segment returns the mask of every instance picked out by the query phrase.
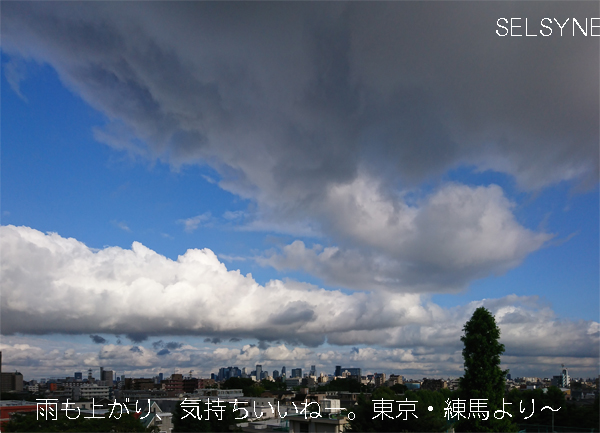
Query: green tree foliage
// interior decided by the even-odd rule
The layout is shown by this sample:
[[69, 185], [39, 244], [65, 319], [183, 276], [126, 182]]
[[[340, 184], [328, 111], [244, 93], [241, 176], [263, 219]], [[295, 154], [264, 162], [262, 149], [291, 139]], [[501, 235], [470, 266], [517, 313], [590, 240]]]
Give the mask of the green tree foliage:
[[264, 390], [269, 391], [284, 391], [288, 388], [284, 382], [276, 380], [277, 381], [272, 381], [265, 379], [263, 379], [260, 383], [260, 385]]
[[517, 431], [516, 425], [511, 422], [510, 417], [506, 416], [498, 420], [494, 416], [495, 410], [503, 410], [503, 399], [505, 391], [505, 378], [508, 371], [500, 368], [500, 357], [504, 350], [504, 345], [500, 343], [500, 330], [496, 324], [494, 317], [485, 307], [477, 308], [471, 318], [464, 326], [464, 335], [460, 338], [464, 345], [463, 353], [465, 374], [460, 381], [460, 396], [467, 401], [467, 409], [471, 399], [487, 399], [488, 420], [473, 417], [459, 421], [455, 427], [456, 431], [475, 432], [502, 432]]
[[261, 385], [256, 383], [250, 378], [245, 378], [233, 377], [226, 380], [221, 386], [222, 389], [242, 389], [244, 396], [249, 397], [260, 397], [265, 390]]
[[[174, 432], [229, 432], [233, 430], [230, 427], [241, 421], [234, 418], [244, 416], [244, 412], [233, 412], [233, 405], [225, 404], [225, 408], [220, 415], [221, 420], [216, 412], [207, 412], [207, 407], [205, 403], [199, 401], [199, 414], [201, 419], [192, 416], [181, 407], [181, 405], [177, 405], [172, 418]], [[196, 415], [195, 409], [189, 408], [186, 409]]]
[[362, 392], [367, 392], [367, 387], [360, 382], [352, 378], [340, 378], [327, 383], [326, 385], [321, 386], [318, 388], [319, 392], [332, 391], [344, 391], [357, 393]]
[[389, 388], [397, 394], [404, 394], [408, 389], [406, 385], [397, 383]]
[[[26, 413], [24, 414], [15, 414], [11, 420], [4, 426], [3, 431], [8, 432], [144, 432], [153, 430], [146, 430], [142, 422], [131, 415], [124, 414], [118, 419], [112, 418], [94, 419], [86, 419], [82, 413], [77, 419], [70, 419], [63, 415], [59, 416], [57, 420], [49, 419], [37, 419], [37, 413]], [[70, 418], [74, 418], [73, 413]]]
[[562, 391], [555, 387], [550, 387], [546, 391], [539, 389], [522, 391], [515, 389], [511, 390], [506, 399], [512, 404], [513, 421], [523, 428], [528, 425], [535, 425], [552, 426], [552, 411], [548, 409], [542, 410], [546, 405], [554, 410], [554, 426], [564, 428], [571, 427], [597, 429], [600, 424], [600, 402], [597, 396], [593, 404], [584, 405], [567, 402]]

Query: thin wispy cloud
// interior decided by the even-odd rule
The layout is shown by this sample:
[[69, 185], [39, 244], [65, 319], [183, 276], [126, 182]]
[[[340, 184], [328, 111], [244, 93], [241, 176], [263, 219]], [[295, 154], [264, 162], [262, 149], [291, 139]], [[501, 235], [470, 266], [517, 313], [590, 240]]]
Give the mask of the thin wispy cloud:
[[122, 230], [127, 232], [131, 232], [131, 230], [127, 224], [123, 221], [120, 221], [115, 220], [111, 221], [112, 224]]
[[200, 226], [208, 224], [212, 218], [210, 211], [202, 214], [190, 218], [177, 220], [177, 223], [184, 226], [184, 231], [188, 233], [192, 233]]

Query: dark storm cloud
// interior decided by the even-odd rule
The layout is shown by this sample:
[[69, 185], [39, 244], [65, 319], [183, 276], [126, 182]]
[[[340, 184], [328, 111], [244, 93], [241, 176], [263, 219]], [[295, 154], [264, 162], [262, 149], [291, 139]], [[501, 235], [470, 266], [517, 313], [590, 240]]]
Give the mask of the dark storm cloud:
[[152, 343], [152, 347], [156, 350], [157, 350], [165, 348], [171, 350], [180, 349], [183, 345], [183, 343], [173, 341], [165, 343], [162, 339]]
[[183, 343], [177, 342], [172, 341], [165, 344], [165, 347], [168, 349], [173, 350], [181, 348], [183, 345]]
[[212, 338], [208, 337], [204, 339], [204, 342], [215, 344], [220, 344], [222, 341], [222, 339], [218, 337], [214, 337]]
[[271, 347], [267, 342], [263, 341], [259, 341], [257, 347], [261, 350], [266, 350], [270, 347]]
[[[528, 189], [573, 176], [584, 180], [597, 175], [597, 149], [597, 41], [593, 38], [500, 38], [495, 34], [497, 18], [509, 14], [539, 18], [546, 16], [593, 16], [598, 11], [590, 3], [555, 4], [394, 3], [300, 4], [257, 3], [237, 7], [199, 3], [182, 5], [82, 4], [52, 7], [34, 4], [9, 4], [5, 7], [3, 32], [8, 51], [44, 57], [95, 106], [122, 120], [149, 143], [155, 155], [168, 155], [181, 163], [199, 157], [218, 156], [225, 185], [247, 192], [256, 187], [294, 193], [294, 198], [313, 201], [326, 184], [352, 180], [360, 166], [409, 182], [433, 175], [464, 161], [513, 173]], [[275, 163], [266, 171], [259, 159], [267, 151]], [[254, 125], [251, 138], [244, 131], [250, 124]], [[526, 162], [539, 155], [535, 168]], [[258, 152], [253, 158], [241, 145]], [[160, 16], [161, 27], [153, 25]]]
[[233, 337], [229, 339], [229, 342], [237, 342], [241, 341], [241, 339], [236, 337]]
[[98, 335], [91, 335], [89, 336], [95, 344], [106, 344], [108, 341], [104, 338]]
[[138, 332], [135, 332], [131, 333], [124, 334], [128, 339], [134, 343], [140, 343], [145, 341], [148, 339], [148, 335], [144, 333]]
[[138, 346], [133, 346], [128, 350], [135, 353], [143, 353], [142, 349]]
[[309, 303], [298, 301], [288, 303], [285, 309], [279, 312], [271, 314], [270, 323], [277, 325], [292, 325], [299, 322], [313, 321], [315, 314]]
[[157, 352], [157, 356], [163, 356], [167, 355], [171, 353], [170, 350], [165, 348]]

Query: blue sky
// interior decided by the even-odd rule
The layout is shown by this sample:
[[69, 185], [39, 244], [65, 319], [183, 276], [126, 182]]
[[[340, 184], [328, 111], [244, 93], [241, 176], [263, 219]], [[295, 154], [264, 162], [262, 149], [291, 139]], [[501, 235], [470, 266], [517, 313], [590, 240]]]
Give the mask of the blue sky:
[[[42, 5], [8, 6], [3, 17], [2, 71], [3, 354], [9, 367], [25, 371], [27, 376], [62, 375], [104, 363], [118, 371], [149, 374], [203, 363], [206, 374], [228, 364], [250, 367], [259, 361], [269, 368], [317, 365], [327, 373], [339, 362], [418, 377], [460, 375], [460, 328], [479, 304], [493, 310], [506, 337], [505, 361], [516, 374], [551, 375], [563, 359], [580, 376], [598, 374], [598, 120], [587, 114], [579, 118], [569, 114], [573, 109], [598, 111], [598, 100], [581, 100], [577, 85], [589, 84], [598, 71], [584, 71], [559, 88], [560, 104], [551, 109], [537, 97], [551, 87], [555, 76], [547, 73], [539, 87], [523, 93], [513, 86], [518, 77], [506, 70], [473, 81], [470, 96], [458, 101], [446, 83], [469, 71], [469, 62], [449, 66], [448, 72], [419, 78], [418, 65], [431, 65], [435, 53], [413, 53], [411, 49], [431, 42], [416, 35], [413, 42], [395, 46], [379, 39], [372, 17], [332, 23], [312, 23], [310, 7], [256, 6], [257, 23], [241, 20], [234, 9], [222, 9], [224, 40], [205, 50], [164, 35], [178, 22], [189, 25], [178, 6], [163, 12], [160, 5], [135, 19], [142, 36], [137, 39], [117, 16], [135, 14], [135, 6], [66, 6], [51, 13], [71, 37], [71, 48], [57, 32]], [[294, 58], [287, 56], [288, 38], [268, 50], [269, 43], [257, 34], [242, 44], [236, 25], [248, 32], [264, 21], [275, 36], [298, 7], [312, 30], [291, 29], [302, 33]], [[513, 41], [497, 41], [492, 29], [479, 25], [472, 32], [492, 31], [484, 39], [494, 47], [503, 42], [506, 62], [516, 62], [521, 49], [575, 50], [583, 58], [598, 42], [574, 38], [517, 47]], [[414, 69], [374, 56], [365, 46], [378, 43], [382, 50], [403, 50], [414, 59]], [[142, 298], [153, 312], [153, 305], [174, 305], [135, 319], [135, 309], [112, 304]], [[521, 63], [527, 81], [554, 64], [552, 60]], [[182, 313], [181, 324], [172, 317], [180, 300], [197, 309]], [[159, 340], [176, 342], [168, 355], [158, 355]], [[215, 318], [195, 319], [194, 312], [213, 307]], [[265, 68], [297, 71], [298, 76], [266, 74]], [[152, 17], [165, 12], [170, 18], [152, 30]], [[121, 53], [107, 42], [112, 37], [127, 41]], [[499, 13], [498, 8], [474, 8], [483, 18]], [[510, 93], [495, 104], [485, 100], [499, 90]], [[318, 14], [338, 16], [336, 7], [319, 6]], [[338, 6], [350, 16], [360, 16], [358, 6]], [[414, 11], [431, 19], [444, 8]], [[189, 5], [200, 18], [217, 12]], [[347, 318], [332, 319], [337, 308], [347, 308]], [[320, 73], [321, 55], [334, 65]], [[382, 4], [368, 11], [375, 16], [386, 13]], [[69, 292], [73, 305], [55, 301]], [[156, 257], [132, 245], [135, 241], [156, 253]], [[94, 44], [84, 35], [104, 33]], [[383, 62], [376, 72], [363, 64]], [[102, 336], [104, 344], [94, 344], [90, 335]], [[320, 37], [323, 52], [310, 48]], [[519, 113], [519, 107], [534, 109], [534, 115]], [[202, 268], [202, 279], [187, 276]], [[401, 5], [392, 5], [391, 14], [401, 13]], [[73, 309], [82, 309], [81, 317], [71, 317]], [[462, 41], [456, 28], [445, 28]]]

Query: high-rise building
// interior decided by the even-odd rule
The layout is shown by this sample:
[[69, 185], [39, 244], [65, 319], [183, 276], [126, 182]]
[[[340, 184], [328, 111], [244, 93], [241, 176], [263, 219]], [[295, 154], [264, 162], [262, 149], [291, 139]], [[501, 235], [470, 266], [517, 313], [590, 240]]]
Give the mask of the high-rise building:
[[[225, 367], [220, 368], [219, 371], [218, 375], [214, 379], [218, 381], [223, 381], [233, 377], [238, 377], [243, 376], [239, 368], [235, 366], [230, 366], [225, 368]], [[213, 378], [212, 376], [211, 374], [211, 378]]]
[[273, 379], [277, 379], [279, 376], [279, 371], [277, 370], [273, 370]]
[[77, 381], [82, 381], [83, 379], [82, 372], [75, 372], [74, 375], [74, 379]]
[[343, 370], [349, 372], [351, 376], [354, 376], [360, 378], [361, 376], [361, 368], [344, 368]]
[[1, 392], [17, 391], [18, 392], [23, 391], [23, 375], [19, 372], [10, 373], [2, 372], [0, 375], [0, 388]]
[[336, 366], [335, 371], [335, 376], [342, 376], [344, 372], [347, 372], [347, 375], [352, 376], [359, 378], [361, 377], [361, 368], [343, 368], [340, 366]]
[[302, 368], [293, 368], [291, 372], [291, 377], [294, 378], [302, 378]]
[[281, 376], [285, 378], [286, 376], [286, 368], [287, 367], [283, 366], [281, 372]]
[[113, 386], [113, 383], [114, 375], [112, 370], [103, 370], [102, 368], [101, 375], [101, 381], [106, 382], [105, 385], [111, 387]]
[[255, 376], [256, 374], [256, 380], [259, 381], [262, 379], [262, 366], [261, 364], [257, 364], [256, 367], [256, 371]]
[[316, 367], [315, 365], [311, 365], [311, 370], [310, 368], [309, 376], [316, 376]]
[[563, 368], [561, 376], [562, 382], [561, 386], [564, 388], [569, 388], [570, 386], [570, 377], [568, 373], [568, 369], [563, 365]]

